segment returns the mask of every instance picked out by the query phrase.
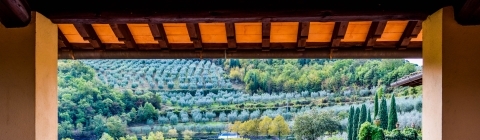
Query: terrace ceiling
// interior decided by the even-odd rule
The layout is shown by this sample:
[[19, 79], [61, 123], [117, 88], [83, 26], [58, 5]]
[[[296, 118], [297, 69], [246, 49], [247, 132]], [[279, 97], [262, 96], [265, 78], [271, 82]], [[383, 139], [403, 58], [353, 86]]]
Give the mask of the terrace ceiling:
[[216, 1], [211, 0], [199, 1], [177, 0], [149, 1], [142, 1], [120, 0], [116, 1], [76, 0], [3, 0], [0, 4], [0, 19], [6, 27], [17, 27], [29, 22], [29, 10], [38, 11], [59, 25], [59, 58], [63, 59], [124, 58], [280, 58], [421, 58], [422, 32], [422, 22], [429, 15], [444, 6], [453, 5], [456, 9], [457, 21], [463, 24], [476, 24], [476, 12], [480, 4], [477, 0], [431, 2], [423, 0], [361, 1], [346, 0], [340, 1], [286, 0], [275, 0], [254, 1], [246, 0]]

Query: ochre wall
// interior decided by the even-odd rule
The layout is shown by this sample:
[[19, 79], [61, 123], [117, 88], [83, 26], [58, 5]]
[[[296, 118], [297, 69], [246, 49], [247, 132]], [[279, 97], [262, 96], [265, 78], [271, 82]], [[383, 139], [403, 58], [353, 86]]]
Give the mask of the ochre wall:
[[42, 15], [36, 13], [32, 13], [32, 21], [27, 27], [21, 28], [11, 28], [7, 29], [0, 24], [0, 140], [56, 140], [57, 139], [57, 42], [57, 26]]
[[423, 60], [424, 58], [423, 97], [423, 139], [428, 140], [460, 140], [479, 139], [480, 129], [480, 30], [480, 26], [462, 26], [456, 23], [453, 16], [453, 8], [447, 7], [438, 11], [429, 17], [424, 23]]

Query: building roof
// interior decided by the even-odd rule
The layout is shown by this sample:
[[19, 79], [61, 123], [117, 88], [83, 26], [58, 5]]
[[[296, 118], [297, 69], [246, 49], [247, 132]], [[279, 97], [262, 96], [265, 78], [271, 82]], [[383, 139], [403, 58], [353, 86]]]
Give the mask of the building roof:
[[[13, 27], [24, 26], [29, 20], [29, 10], [37, 11], [59, 25], [59, 58], [63, 59], [126, 58], [306, 58], [421, 58], [422, 36], [422, 21], [434, 12], [445, 6], [452, 5], [456, 7], [456, 13], [465, 17], [476, 17], [475, 7], [480, 7], [480, 2], [475, 3], [470, 0], [454, 1], [450, 0], [432, 3], [426, 0], [359, 1], [349, 0], [329, 1], [307, 0], [265, 0], [261, 1], [245, 0], [232, 0], [228, 1], [208, 0], [199, 1], [183, 0], [139, 1], [125, 0], [109, 1], [87, 0], [11, 0], [0, 4], [0, 21], [7, 27]], [[474, 23], [474, 19], [467, 22], [457, 15], [464, 24]]]

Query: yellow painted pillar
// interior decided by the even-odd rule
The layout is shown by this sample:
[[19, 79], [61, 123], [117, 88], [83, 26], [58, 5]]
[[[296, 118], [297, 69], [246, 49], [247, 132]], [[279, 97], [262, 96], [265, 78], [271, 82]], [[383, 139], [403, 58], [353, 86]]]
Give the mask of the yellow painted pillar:
[[424, 140], [470, 140], [479, 139], [480, 131], [480, 25], [474, 26], [462, 26], [456, 23], [454, 19], [452, 7], [445, 7], [427, 18], [423, 23], [424, 30], [423, 41], [423, 58], [424, 62], [423, 69], [423, 105], [422, 132]]
[[57, 54], [58, 56], [57, 47], [58, 39], [57, 34], [58, 30], [56, 24], [51, 23], [49, 19], [38, 13], [33, 12], [31, 22], [27, 27], [21, 28], [6, 28], [0, 24], [0, 140], [57, 140], [57, 127], [58, 123], [57, 116]]

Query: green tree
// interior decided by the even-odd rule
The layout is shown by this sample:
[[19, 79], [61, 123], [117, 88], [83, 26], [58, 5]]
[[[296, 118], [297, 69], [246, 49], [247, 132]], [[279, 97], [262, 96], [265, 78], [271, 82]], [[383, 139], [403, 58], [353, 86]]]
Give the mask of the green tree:
[[369, 122], [364, 122], [366, 123], [361, 124], [359, 132], [358, 140], [383, 140], [385, 139], [385, 135], [384, 134], [383, 129], [380, 128], [373, 125]]
[[368, 108], [367, 110], [367, 122], [373, 123], [372, 120], [371, 115], [370, 111], [371, 112]]
[[353, 134], [353, 140], [356, 140], [358, 135], [358, 130], [359, 126], [360, 122], [359, 124], [360, 109], [357, 107], [355, 111], [354, 119], [353, 132], [352, 130]]
[[394, 94], [392, 94], [390, 107], [389, 111], [388, 124], [388, 130], [390, 131], [396, 128], [396, 125], [398, 121], [397, 116], [396, 105], [395, 98]]
[[379, 106], [378, 98], [378, 95], [376, 92], [374, 102], [374, 116], [375, 118], [378, 114]]
[[353, 138], [353, 129], [354, 125], [353, 125], [354, 123], [353, 118], [354, 120], [354, 116], [355, 112], [354, 114], [355, 111], [353, 106], [350, 107], [348, 122], [348, 140], [352, 140]]
[[114, 138], [107, 133], [103, 133], [101, 138], [98, 140], [116, 140]]
[[382, 98], [380, 105], [379, 111], [380, 127], [380, 128], [385, 129], [387, 129], [388, 125], [388, 117], [387, 106], [386, 99], [384, 98]]
[[107, 129], [107, 133], [114, 137], [120, 137], [125, 135], [126, 134], [126, 130], [127, 126], [120, 118], [121, 117], [115, 116], [111, 116], [113, 117], [109, 117], [106, 121], [106, 125], [105, 123]]
[[271, 135], [277, 135], [278, 137], [282, 136], [287, 135], [290, 133], [290, 129], [289, 129], [288, 125], [284, 119], [283, 116], [279, 115], [277, 115], [273, 120], [269, 128], [269, 132], [267, 132]]
[[367, 118], [367, 113], [365, 104], [364, 103], [361, 107], [359, 119], [359, 124], [361, 124], [365, 122], [366, 122]]
[[58, 137], [60, 138], [64, 138], [71, 137], [72, 135], [72, 131], [74, 130], [74, 126], [70, 123], [68, 121], [65, 121], [61, 122], [58, 126]]
[[93, 130], [93, 132], [96, 136], [100, 136], [101, 135], [105, 132], [107, 131], [105, 125], [106, 122], [106, 118], [104, 116], [100, 115], [95, 115], [93, 119], [90, 124], [90, 130]]
[[293, 133], [297, 139], [315, 139], [327, 133], [331, 134], [339, 130], [341, 126], [339, 122], [337, 117], [335, 116], [333, 112], [326, 112], [322, 111], [322, 112], [313, 111], [308, 113], [302, 114], [295, 117], [293, 128]]

